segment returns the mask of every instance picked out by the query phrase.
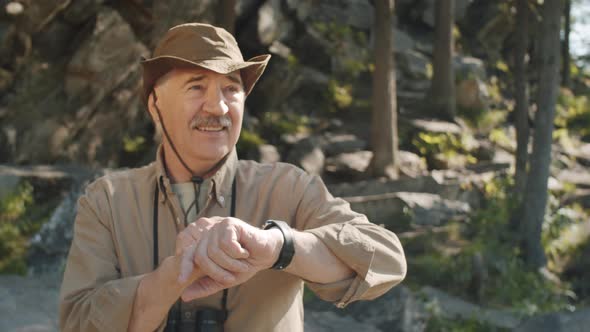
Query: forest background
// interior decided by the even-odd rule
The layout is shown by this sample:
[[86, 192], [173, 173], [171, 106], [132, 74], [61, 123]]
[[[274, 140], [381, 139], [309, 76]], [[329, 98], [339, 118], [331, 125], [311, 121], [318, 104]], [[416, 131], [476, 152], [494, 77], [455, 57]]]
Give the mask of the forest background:
[[351, 305], [343, 311], [306, 295], [306, 331], [582, 331], [590, 324], [590, 83], [590, 0], [300, 0], [224, 0], [220, 1], [156, 0], [0, 0], [0, 295], [0, 331], [57, 331], [57, 292], [71, 238], [77, 200], [88, 182], [115, 169], [141, 166], [153, 161], [159, 138], [138, 95], [141, 79], [140, 57], [147, 57], [162, 34], [174, 24], [196, 21], [223, 25], [236, 36], [245, 58], [265, 53], [274, 55], [266, 72], [247, 101], [245, 120], [238, 147], [239, 157], [268, 162], [287, 161], [322, 177], [332, 193], [349, 201], [353, 208], [398, 234], [406, 251], [409, 268], [406, 281], [376, 301]]

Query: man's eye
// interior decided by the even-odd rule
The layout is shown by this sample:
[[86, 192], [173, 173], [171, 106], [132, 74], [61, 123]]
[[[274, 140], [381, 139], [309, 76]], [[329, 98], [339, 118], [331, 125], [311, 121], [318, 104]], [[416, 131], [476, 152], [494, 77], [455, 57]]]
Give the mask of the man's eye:
[[236, 93], [240, 91], [240, 88], [238, 86], [234, 85], [231, 85], [227, 87], [226, 90], [232, 93]]
[[200, 85], [192, 85], [194, 86], [190, 86], [189, 89], [190, 90], [202, 90], [202, 86]]

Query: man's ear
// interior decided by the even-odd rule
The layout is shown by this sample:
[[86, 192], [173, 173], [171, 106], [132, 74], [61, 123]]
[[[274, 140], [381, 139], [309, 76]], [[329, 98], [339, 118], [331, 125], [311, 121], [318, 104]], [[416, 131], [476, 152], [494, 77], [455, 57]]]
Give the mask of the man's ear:
[[155, 124], [159, 124], [160, 121], [158, 115], [157, 117], [155, 106], [156, 108], [154, 101], [154, 95], [153, 90], [149, 93], [147, 103], [148, 111], [152, 120]]

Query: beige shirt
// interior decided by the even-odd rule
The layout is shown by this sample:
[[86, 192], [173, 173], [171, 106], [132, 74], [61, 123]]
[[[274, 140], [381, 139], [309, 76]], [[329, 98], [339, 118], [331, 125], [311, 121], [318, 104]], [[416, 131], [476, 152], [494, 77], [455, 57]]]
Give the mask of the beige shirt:
[[[177, 195], [178, 199], [186, 220], [190, 222], [196, 220], [197, 207], [195, 207], [195, 188], [192, 182], [186, 183], [178, 183], [172, 184], [172, 191]], [[199, 194], [198, 206], [199, 210], [206, 205], [210, 192], [207, 190], [209, 189], [211, 180], [206, 178], [201, 185], [197, 186], [197, 194]]]
[[[143, 276], [153, 270], [153, 204], [155, 185], [159, 185], [159, 261], [174, 254], [176, 235], [185, 228], [180, 203], [164, 170], [160, 148], [157, 160], [148, 166], [109, 174], [90, 184], [79, 201], [73, 239], [68, 258], [60, 296], [60, 326], [62, 331], [125, 331], [128, 325], [138, 284]], [[399, 240], [392, 232], [369, 222], [364, 215], [353, 212], [344, 200], [332, 197], [319, 177], [310, 175], [288, 163], [262, 164], [251, 161], [238, 160], [234, 149], [221, 169], [212, 177], [207, 202], [197, 217], [208, 216], [230, 216], [231, 185], [235, 175], [237, 180], [236, 217], [258, 227], [268, 219], [284, 220], [296, 229], [312, 233], [324, 242], [335, 255], [357, 273], [349, 279], [329, 284], [305, 283], [316, 295], [341, 307], [353, 301], [374, 298], [384, 293], [403, 279], [406, 272], [406, 262]], [[227, 306], [229, 313], [224, 331], [303, 331], [303, 280], [284, 271], [266, 270], [258, 273], [245, 283], [229, 289]], [[221, 292], [209, 297], [193, 301], [188, 305], [221, 308]], [[164, 329], [165, 319], [159, 330]]]

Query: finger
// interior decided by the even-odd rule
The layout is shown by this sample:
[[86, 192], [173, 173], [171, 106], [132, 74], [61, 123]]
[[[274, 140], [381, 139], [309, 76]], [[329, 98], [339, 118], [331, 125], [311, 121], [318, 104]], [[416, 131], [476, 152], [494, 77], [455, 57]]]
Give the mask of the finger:
[[193, 258], [197, 249], [197, 245], [193, 243], [183, 250], [180, 266], [180, 272], [178, 280], [181, 284], [187, 282], [193, 270]]
[[240, 243], [238, 234], [239, 230], [236, 228], [240, 226], [234, 226], [229, 230], [225, 232], [220, 242], [220, 246], [223, 251], [228, 255], [233, 258], [238, 259], [245, 259], [249, 257], [249, 253]]
[[214, 263], [227, 270], [231, 272], [245, 272], [249, 270], [249, 265], [243, 260], [233, 258], [226, 254], [221, 248], [213, 246], [213, 247], [210, 246], [208, 250], [208, 255]]
[[179, 256], [182, 255], [183, 251], [188, 247], [195, 242], [192, 236], [188, 232], [184, 231], [177, 235], [176, 242], [176, 244], [175, 255]]
[[189, 223], [183, 232], [188, 232], [192, 239], [197, 240], [198, 240], [201, 230], [201, 226], [196, 223]]
[[191, 301], [195, 299], [206, 297], [216, 293], [225, 288], [224, 286], [209, 277], [203, 277], [193, 283], [184, 290], [181, 296], [182, 300], [186, 302]]
[[229, 284], [235, 281], [235, 277], [234, 275], [217, 264], [208, 256], [208, 245], [207, 241], [203, 241], [197, 246], [197, 250], [195, 254], [193, 259], [193, 263], [199, 267], [204, 273], [216, 281], [222, 284]]

